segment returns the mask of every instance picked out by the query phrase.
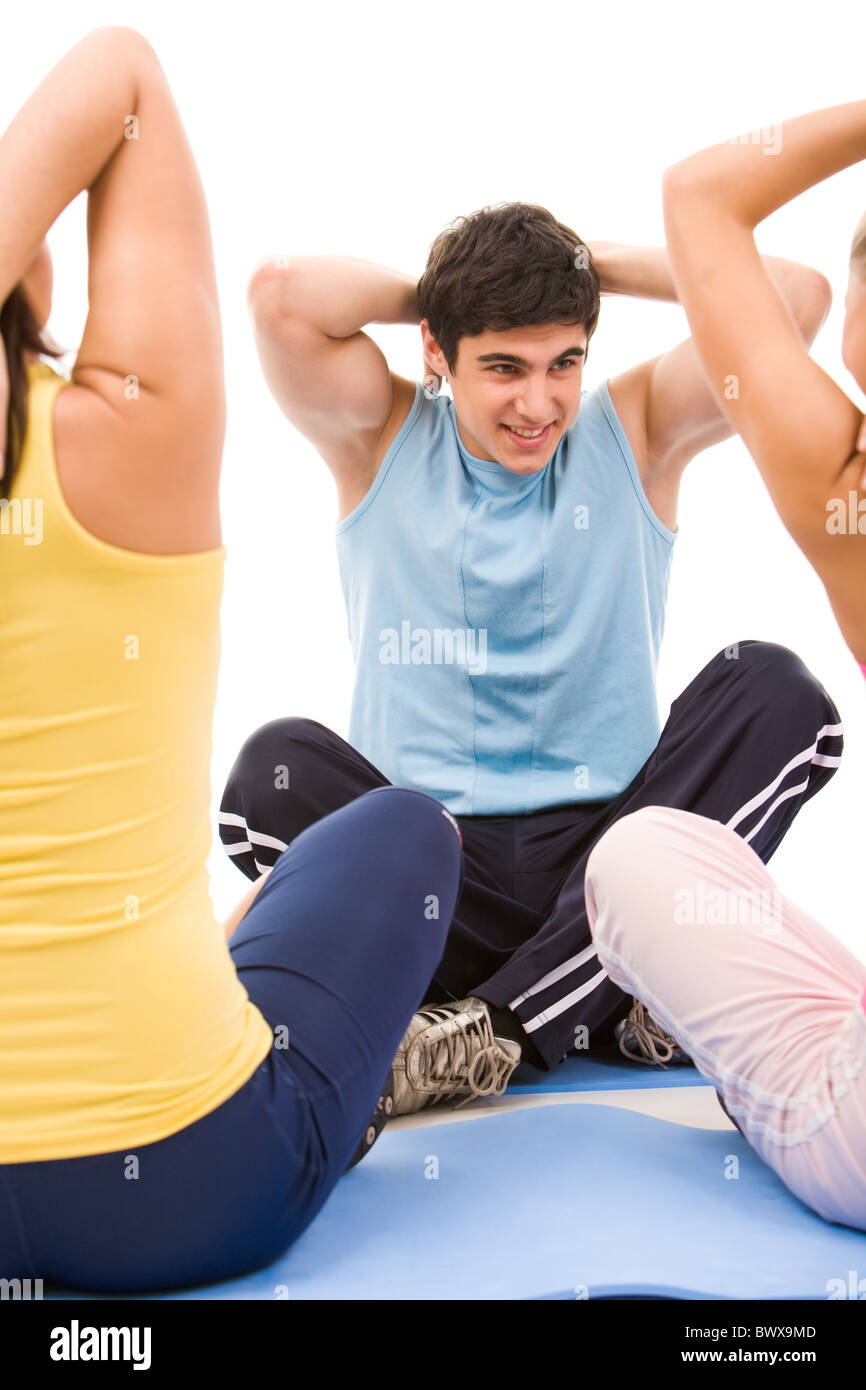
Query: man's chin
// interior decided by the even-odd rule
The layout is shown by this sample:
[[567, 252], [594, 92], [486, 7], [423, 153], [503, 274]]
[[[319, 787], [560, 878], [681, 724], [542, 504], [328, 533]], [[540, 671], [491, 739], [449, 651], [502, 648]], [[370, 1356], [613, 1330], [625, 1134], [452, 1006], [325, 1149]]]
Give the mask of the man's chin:
[[515, 456], [512, 451], [499, 449], [495, 456], [497, 462], [504, 468], [513, 473], [525, 476], [530, 476], [543, 470], [552, 457], [555, 450], [555, 444], [547, 447], [536, 456], [528, 455], [527, 457]]

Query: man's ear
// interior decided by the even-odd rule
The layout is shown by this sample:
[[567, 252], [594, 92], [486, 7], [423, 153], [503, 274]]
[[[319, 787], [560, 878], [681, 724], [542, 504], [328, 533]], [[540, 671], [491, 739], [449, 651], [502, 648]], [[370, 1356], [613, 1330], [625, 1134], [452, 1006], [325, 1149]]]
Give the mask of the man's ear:
[[444, 358], [438, 344], [430, 331], [428, 322], [425, 318], [421, 323], [424, 367], [423, 376], [423, 384], [436, 395], [441, 389], [444, 376]]

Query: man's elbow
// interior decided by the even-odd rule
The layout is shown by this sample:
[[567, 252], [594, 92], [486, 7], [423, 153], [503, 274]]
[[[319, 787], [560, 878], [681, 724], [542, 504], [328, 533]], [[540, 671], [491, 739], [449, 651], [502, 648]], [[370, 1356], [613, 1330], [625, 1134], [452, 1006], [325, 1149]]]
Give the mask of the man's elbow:
[[250, 276], [247, 287], [247, 304], [257, 328], [265, 328], [287, 314], [292, 303], [292, 288], [296, 267], [294, 260], [286, 255], [273, 255], [260, 262]]

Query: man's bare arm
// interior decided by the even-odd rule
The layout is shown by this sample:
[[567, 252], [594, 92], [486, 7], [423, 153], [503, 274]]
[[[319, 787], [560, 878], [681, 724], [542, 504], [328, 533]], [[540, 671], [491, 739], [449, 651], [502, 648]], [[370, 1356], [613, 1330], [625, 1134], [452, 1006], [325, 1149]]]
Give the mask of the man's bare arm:
[[367, 260], [339, 256], [271, 257], [260, 264], [252, 275], [248, 293], [259, 356], [268, 386], [287, 418], [313, 444], [341, 485], [358, 481], [368, 471], [395, 404], [395, 380], [379, 347], [362, 329], [369, 324], [419, 324], [415, 278]]
[[[644, 479], [663, 487], [677, 486], [683, 469], [697, 453], [732, 436], [734, 431], [710, 389], [691, 338], [618, 376], [610, 382], [611, 396], [633, 448]], [[588, 245], [601, 282], [601, 292], [679, 302], [666, 249], [597, 242]], [[826, 318], [831, 302], [831, 288], [825, 277], [815, 269], [783, 258], [764, 256], [762, 262], [803, 341], [809, 346]]]
[[[588, 245], [593, 261], [600, 278], [602, 293], [615, 294], [673, 302], [680, 302], [666, 247], [648, 247], [608, 242], [594, 242]], [[815, 296], [826, 297], [829, 292], [828, 282], [820, 272], [811, 267], [781, 257], [762, 256], [762, 263], [792, 315], [797, 316], [813, 309]]]

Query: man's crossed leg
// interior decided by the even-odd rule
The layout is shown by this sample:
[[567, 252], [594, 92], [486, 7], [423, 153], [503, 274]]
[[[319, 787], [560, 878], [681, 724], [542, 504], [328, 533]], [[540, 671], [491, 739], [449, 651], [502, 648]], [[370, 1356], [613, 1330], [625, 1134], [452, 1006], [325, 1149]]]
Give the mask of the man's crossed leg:
[[[722, 822], [742, 836], [766, 864], [803, 804], [824, 785], [840, 762], [843, 742], [840, 716], [827, 692], [793, 652], [775, 644], [745, 640], [717, 654], [674, 702], [656, 748], [629, 786], [609, 802], [582, 803], [513, 816], [456, 816], [465, 850], [464, 884], [442, 958], [427, 994], [431, 1002], [459, 1001], [409, 1028], [416, 1053], [427, 1055], [415, 1098], [400, 1108], [418, 1108], [428, 1100], [479, 1089], [467, 1084], [467, 1074], [479, 1052], [494, 1062], [497, 1091], [522, 1058], [549, 1069], [593, 1037], [631, 1002], [600, 965], [589, 930], [584, 897], [585, 864], [598, 838], [618, 819], [647, 805], [676, 807]], [[266, 723], [246, 740], [231, 771], [221, 803], [220, 836], [229, 855], [247, 876], [254, 879], [309, 825], [375, 787], [389, 785], [382, 773], [335, 733], [314, 721], [287, 717]], [[481, 1070], [490, 1082], [490, 1069], [482, 1058]], [[351, 931], [351, 904], [347, 904], [347, 931]]]

